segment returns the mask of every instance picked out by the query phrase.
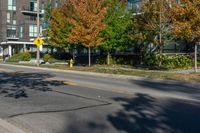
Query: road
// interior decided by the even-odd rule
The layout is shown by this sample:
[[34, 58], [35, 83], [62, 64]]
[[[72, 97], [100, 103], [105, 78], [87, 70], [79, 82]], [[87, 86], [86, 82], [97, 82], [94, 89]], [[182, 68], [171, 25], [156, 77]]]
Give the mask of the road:
[[86, 73], [56, 71], [33, 68], [19, 67], [0, 64], [0, 118], [5, 120], [12, 124], [29, 133], [113, 133], [199, 133], [200, 129], [200, 89], [199, 84], [188, 84], [179, 82], [134, 78], [126, 78], [115, 76], [105, 76], [96, 74]]

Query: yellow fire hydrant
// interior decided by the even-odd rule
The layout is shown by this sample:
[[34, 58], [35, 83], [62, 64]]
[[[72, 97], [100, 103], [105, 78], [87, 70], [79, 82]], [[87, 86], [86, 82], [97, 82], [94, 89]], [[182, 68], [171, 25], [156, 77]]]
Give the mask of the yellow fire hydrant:
[[70, 69], [74, 68], [73, 67], [73, 59], [71, 59], [70, 62]]

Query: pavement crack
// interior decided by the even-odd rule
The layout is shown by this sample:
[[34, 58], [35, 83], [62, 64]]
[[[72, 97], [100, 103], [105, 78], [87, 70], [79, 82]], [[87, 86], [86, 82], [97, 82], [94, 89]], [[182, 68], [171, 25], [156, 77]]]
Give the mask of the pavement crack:
[[8, 119], [11, 118], [22, 116], [26, 115], [35, 114], [41, 114], [52, 113], [67, 112], [76, 111], [86, 109], [98, 107], [107, 106], [113, 104], [111, 103], [105, 103], [101, 104], [87, 106], [84, 106], [76, 108], [69, 109], [57, 110], [42, 111], [29, 112], [25, 113], [21, 113], [13, 115], [11, 115], [7, 117]]
[[70, 93], [58, 91], [56, 90], [50, 90], [50, 91], [62, 94], [76, 97], [89, 100], [96, 101], [102, 103], [112, 104], [112, 103], [107, 101], [94, 98], [84, 96]]
[[35, 114], [39, 114], [52, 113], [67, 112], [76, 111], [86, 109], [98, 107], [107, 106], [112, 104], [112, 103], [107, 101], [94, 98], [83, 96], [75, 94], [68, 93], [66, 92], [62, 92], [54, 90], [49, 90], [49, 91], [58, 93], [70, 96], [72, 96], [80, 98], [89, 100], [94, 101], [101, 103], [102, 104], [98, 104], [86, 106], [79, 107], [70, 109], [52, 110], [40, 111], [36, 111], [24, 113], [22, 113], [11, 115], [7, 117], [8, 119], [11, 118], [22, 116], [26, 115]]

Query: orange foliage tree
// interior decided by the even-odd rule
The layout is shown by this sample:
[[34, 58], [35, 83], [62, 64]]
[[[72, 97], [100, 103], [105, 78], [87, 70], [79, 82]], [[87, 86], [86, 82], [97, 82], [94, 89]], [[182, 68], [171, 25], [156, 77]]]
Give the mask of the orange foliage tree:
[[200, 42], [200, 0], [181, 0], [181, 3], [176, 4], [173, 9], [172, 12], [172, 26], [173, 32], [177, 38], [183, 39], [194, 43], [195, 45], [195, 69], [197, 72], [197, 42]]
[[89, 48], [89, 66], [91, 65], [90, 48], [100, 46], [98, 45], [102, 44], [103, 39], [104, 38], [100, 37], [100, 33], [106, 28], [106, 24], [103, 21], [107, 12], [106, 5], [105, 7], [106, 4], [104, 0], [67, 0], [63, 8], [68, 6], [72, 8], [72, 11], [70, 16], [66, 16], [66, 19], [72, 26], [73, 27], [70, 34], [68, 38], [68, 41], [73, 44], [81, 44], [86, 47]]

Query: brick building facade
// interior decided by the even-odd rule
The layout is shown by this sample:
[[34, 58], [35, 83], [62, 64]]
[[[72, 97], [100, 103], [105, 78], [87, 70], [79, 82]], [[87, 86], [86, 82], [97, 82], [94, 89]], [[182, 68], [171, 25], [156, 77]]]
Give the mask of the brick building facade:
[[[1, 0], [0, 3], [0, 44], [1, 42], [0, 54], [6, 56], [12, 56], [13, 54], [28, 50], [35, 51], [36, 47], [33, 43], [34, 38], [37, 36], [37, 27], [36, 23], [37, 15], [37, 0]], [[40, 30], [41, 34], [43, 29], [42, 30], [43, 19], [45, 8], [48, 3], [50, 3], [54, 6], [56, 6], [59, 4], [59, 0], [40, 0], [40, 22], [41, 26]], [[45, 50], [45, 44], [44, 46], [39, 49], [44, 50]]]

